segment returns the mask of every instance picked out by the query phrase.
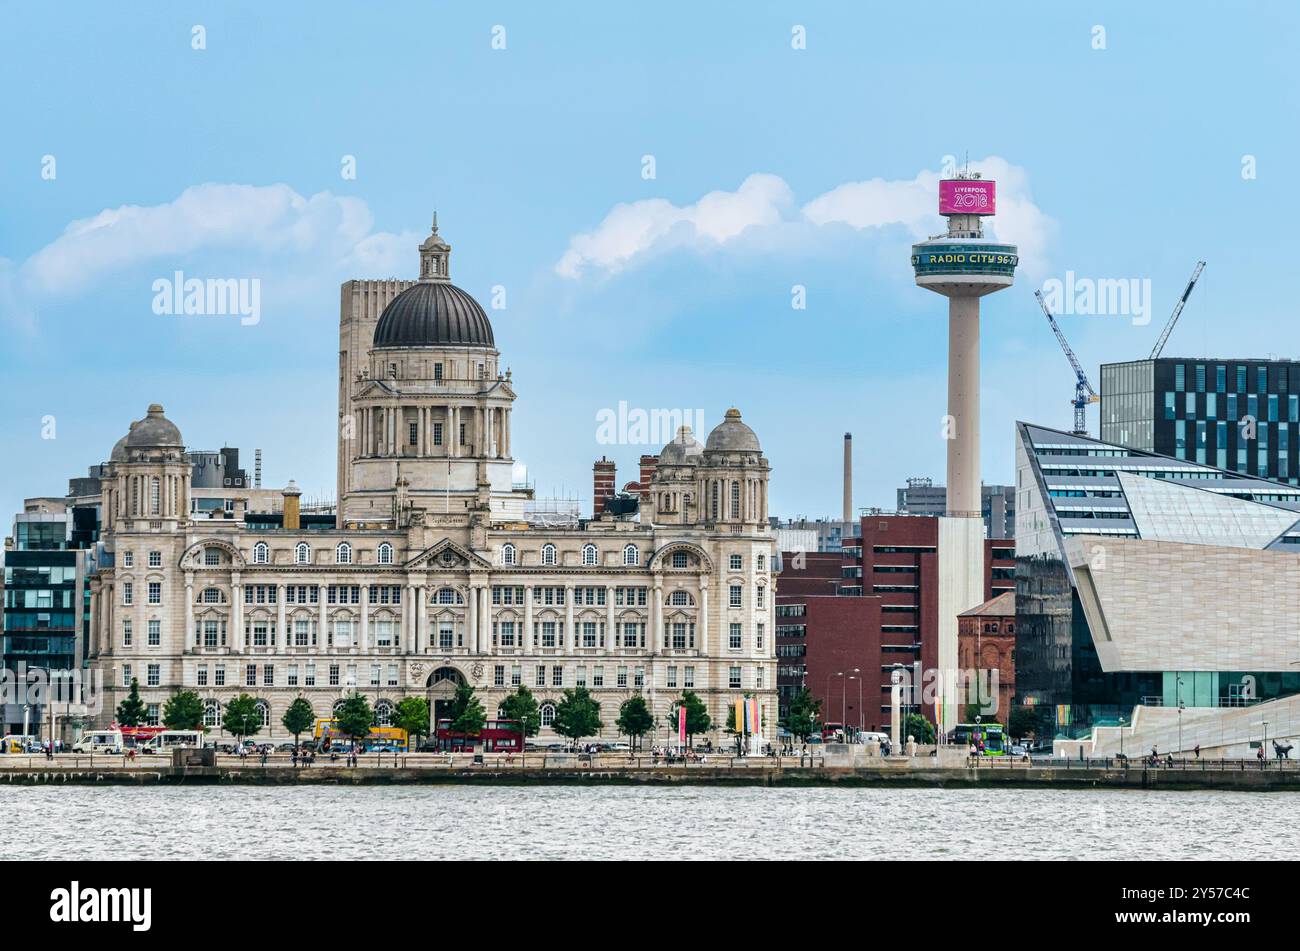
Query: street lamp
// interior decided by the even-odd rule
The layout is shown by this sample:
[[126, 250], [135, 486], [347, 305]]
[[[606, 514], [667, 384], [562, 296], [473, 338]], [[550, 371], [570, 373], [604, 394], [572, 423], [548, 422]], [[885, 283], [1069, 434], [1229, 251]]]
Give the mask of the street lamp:
[[860, 740], [863, 727], [862, 690], [862, 680], [860, 668], [853, 668], [854, 679], [858, 680], [859, 692], [858, 717], [858, 739]]
[[1183, 739], [1182, 728], [1184, 704], [1181, 698], [1181, 687], [1183, 683], [1181, 676], [1176, 676], [1176, 701], [1178, 709], [1178, 749], [1180, 760], [1182, 755]]

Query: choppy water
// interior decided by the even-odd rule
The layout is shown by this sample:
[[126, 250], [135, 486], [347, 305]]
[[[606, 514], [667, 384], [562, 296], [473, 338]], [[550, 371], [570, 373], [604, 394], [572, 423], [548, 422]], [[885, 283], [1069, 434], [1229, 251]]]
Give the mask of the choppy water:
[[1103, 790], [790, 789], [690, 787], [476, 787], [203, 787], [181, 788], [67, 787], [7, 787], [0, 790], [0, 859], [293, 859], [668, 859], [672, 858], [841, 859], [990, 858], [1243, 859], [1291, 858], [1292, 849], [1276, 831], [1292, 826], [1299, 801], [1293, 793]]

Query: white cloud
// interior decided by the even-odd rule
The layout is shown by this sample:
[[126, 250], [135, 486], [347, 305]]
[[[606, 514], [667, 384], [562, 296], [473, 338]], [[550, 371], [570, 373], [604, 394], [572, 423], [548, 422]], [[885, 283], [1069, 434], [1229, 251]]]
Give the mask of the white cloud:
[[558, 274], [577, 279], [588, 268], [616, 273], [647, 252], [675, 246], [718, 247], [736, 238], [750, 228], [780, 224], [793, 201], [793, 195], [787, 184], [777, 175], [755, 174], [748, 177], [735, 192], [716, 191], [706, 194], [693, 205], [677, 206], [663, 199], [652, 199], [617, 205], [609, 212], [594, 232], [576, 235], [556, 267]]
[[42, 301], [74, 296], [108, 276], [150, 262], [199, 252], [228, 250], [239, 254], [276, 255], [297, 258], [314, 267], [355, 267], [365, 273], [394, 274], [410, 267], [415, 235], [372, 232], [373, 218], [363, 200], [321, 192], [306, 198], [284, 184], [264, 186], [208, 183], [188, 188], [173, 201], [151, 206], [126, 205], [71, 222], [60, 236], [18, 265], [6, 261], [0, 268], [0, 308], [25, 323]]
[[[796, 209], [791, 188], [778, 175], [751, 174], [735, 192], [710, 192], [693, 205], [677, 206], [661, 198], [616, 205], [593, 231], [575, 236], [555, 269], [563, 277], [577, 278], [590, 269], [616, 273], [650, 254], [672, 247], [718, 248], [733, 241], [750, 228], [766, 228], [801, 220], [816, 226], [840, 224], [860, 230], [902, 225], [917, 239], [939, 232], [943, 223], [937, 213], [938, 171], [923, 170], [913, 179], [886, 180], [878, 178], [841, 184]], [[997, 156], [971, 163], [972, 169], [998, 182], [998, 214], [985, 224], [995, 239], [1018, 243], [1023, 267], [1042, 272], [1046, 249], [1055, 225], [1032, 201], [1027, 172]]]

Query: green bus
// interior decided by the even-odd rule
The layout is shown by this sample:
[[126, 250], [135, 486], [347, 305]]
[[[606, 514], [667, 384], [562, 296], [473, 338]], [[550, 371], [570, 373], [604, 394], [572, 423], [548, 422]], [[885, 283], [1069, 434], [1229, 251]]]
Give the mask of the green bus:
[[977, 724], [971, 723], [957, 724], [950, 735], [950, 743], [960, 746], [968, 746], [973, 742], [983, 744], [983, 754], [987, 756], [1007, 756], [1008, 746], [1003, 726], [995, 722]]

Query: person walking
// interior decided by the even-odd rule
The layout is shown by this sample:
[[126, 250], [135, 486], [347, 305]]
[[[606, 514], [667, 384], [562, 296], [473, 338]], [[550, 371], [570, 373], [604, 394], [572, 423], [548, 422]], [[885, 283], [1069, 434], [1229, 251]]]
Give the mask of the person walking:
[[1201, 748], [1199, 743], [1194, 746], [1194, 756], [1198, 761], [1200, 757]]

